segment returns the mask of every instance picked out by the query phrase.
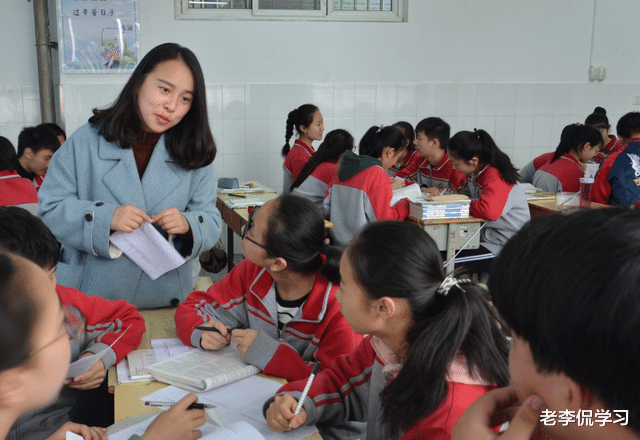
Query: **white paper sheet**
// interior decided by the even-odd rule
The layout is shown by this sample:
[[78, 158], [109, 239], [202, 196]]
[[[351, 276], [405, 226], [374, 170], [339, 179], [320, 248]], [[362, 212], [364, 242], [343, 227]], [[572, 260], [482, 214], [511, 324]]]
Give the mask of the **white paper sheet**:
[[151, 345], [153, 349], [156, 361], [157, 362], [197, 349], [196, 348], [187, 346], [177, 338], [169, 338], [165, 339], [151, 339]]
[[[274, 432], [268, 426], [262, 414], [262, 407], [265, 401], [275, 394], [282, 385], [270, 380], [256, 376], [252, 376], [241, 380], [206, 392], [197, 393], [199, 402], [208, 403], [216, 406], [217, 411], [227, 425], [240, 421], [244, 421], [250, 424], [256, 429], [268, 440], [295, 440], [302, 439], [316, 432], [317, 428], [313, 426], [307, 426], [288, 432]], [[140, 399], [176, 402], [187, 395], [189, 391], [173, 386], [169, 386]]]
[[84, 440], [84, 437], [82, 436], [69, 431], [67, 431], [66, 434], [65, 439], [68, 440]]
[[187, 262], [176, 250], [150, 223], [144, 222], [139, 228], [130, 233], [127, 233], [119, 231], [114, 233], [110, 236], [110, 241], [121, 250], [149, 276], [153, 281], [165, 273], [178, 267]]

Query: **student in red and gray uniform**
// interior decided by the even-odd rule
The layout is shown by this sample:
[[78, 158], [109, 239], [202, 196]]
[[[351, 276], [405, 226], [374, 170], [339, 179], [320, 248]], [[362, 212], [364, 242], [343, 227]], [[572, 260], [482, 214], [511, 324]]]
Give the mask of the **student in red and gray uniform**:
[[605, 108], [600, 107], [596, 107], [592, 113], [585, 120], [585, 125], [592, 126], [599, 130], [603, 138], [604, 147], [602, 149], [593, 159], [594, 162], [601, 163], [610, 155], [619, 150], [624, 149], [624, 145], [617, 139], [615, 135], [610, 134], [610, 130], [611, 126], [608, 119]]
[[15, 148], [7, 138], [0, 136], [0, 206], [19, 206], [26, 209], [30, 212], [35, 215], [38, 209], [38, 204], [37, 191], [33, 182], [28, 179], [21, 177], [15, 169], [17, 157]]
[[593, 158], [602, 148], [603, 140], [599, 131], [595, 127], [577, 124], [570, 124], [563, 129], [560, 142], [551, 161], [541, 167], [534, 175], [532, 184], [536, 187], [552, 193], [565, 192], [578, 192], [580, 188], [579, 179], [584, 176], [587, 161]]
[[519, 182], [519, 176], [507, 155], [499, 149], [489, 134], [483, 130], [459, 132], [450, 139], [447, 150], [454, 167], [460, 172], [470, 177], [461, 192], [471, 198], [470, 216], [487, 220], [482, 227], [479, 249], [463, 250], [455, 260], [455, 265], [463, 264], [469, 272], [476, 273], [488, 272], [491, 262], [511, 236], [515, 234], [531, 217], [525, 193]]
[[330, 184], [324, 200], [324, 213], [335, 226], [329, 231], [335, 245], [344, 248], [365, 224], [372, 221], [389, 220], [404, 220], [409, 214], [409, 199], [403, 199], [394, 205], [390, 206], [393, 193], [391, 182], [385, 171], [396, 162], [404, 147], [404, 137], [398, 128], [391, 126], [381, 127], [373, 126], [364, 135], [359, 146], [359, 156], [349, 151], [345, 152], [340, 163], [337, 174]]
[[394, 176], [398, 172], [402, 170], [411, 163], [412, 159], [416, 156], [417, 153], [415, 145], [415, 132], [413, 126], [409, 123], [405, 121], [399, 121], [392, 125], [399, 129], [405, 137], [405, 147], [402, 154], [399, 156], [398, 161], [387, 170], [387, 174], [390, 176]]
[[538, 156], [528, 163], [522, 168], [518, 171], [519, 173], [521, 183], [527, 183], [532, 184], [534, 175], [536, 171], [551, 160], [555, 154], [555, 152], [549, 152]]
[[620, 118], [615, 129], [624, 148], [615, 152], [609, 156], [602, 162], [594, 180], [592, 188], [592, 201], [603, 204], [611, 204], [612, 185], [611, 184], [611, 170], [614, 163], [620, 154], [632, 143], [636, 143], [640, 142], [640, 112], [629, 112]]
[[[281, 153], [284, 159], [283, 168], [283, 194], [289, 192], [293, 181], [296, 180], [304, 165], [308, 162], [315, 152], [312, 143], [316, 140], [322, 140], [324, 128], [322, 115], [317, 107], [312, 104], [305, 104], [291, 111], [288, 115], [286, 126], [285, 144], [282, 149]], [[291, 136], [292, 138], [294, 127], [299, 136], [291, 148], [289, 144]]]
[[[80, 398], [84, 404], [95, 404], [91, 399], [99, 399], [99, 393], [103, 392], [106, 398], [106, 384], [105, 379], [108, 368], [120, 361], [132, 350], [138, 347], [145, 329], [144, 320], [134, 306], [124, 301], [108, 301], [96, 296], [90, 296], [70, 287], [55, 285], [61, 303], [66, 305], [67, 313], [78, 322], [85, 321], [83, 334], [77, 334], [70, 340], [71, 350], [71, 362], [107, 349], [105, 353], [91, 369], [82, 375], [65, 381], [65, 385], [56, 401], [50, 405], [27, 413], [18, 419], [12, 427], [7, 439], [16, 440], [25, 438], [38, 440], [47, 438], [70, 420], [70, 411]], [[0, 246], [33, 262], [45, 270], [55, 283], [55, 270], [60, 257], [59, 244], [51, 232], [40, 219], [20, 207], [0, 207]], [[103, 389], [98, 388], [104, 383]]]
[[338, 166], [343, 154], [347, 151], [352, 151], [354, 147], [354, 139], [346, 130], [340, 129], [329, 132], [313, 157], [309, 160], [291, 186], [291, 191], [310, 200], [322, 211], [323, 209], [323, 201], [330, 182], [337, 174]]
[[[220, 281], [211, 286], [206, 292], [193, 291], [178, 308], [175, 315], [176, 330], [179, 337], [185, 344], [210, 350], [219, 350], [233, 341], [247, 363], [258, 366], [264, 373], [281, 377], [291, 381], [307, 377], [311, 372], [315, 362], [321, 362], [322, 368], [327, 368], [338, 355], [350, 352], [363, 338], [353, 332], [340, 312], [335, 293], [339, 285], [328, 280], [339, 279], [337, 275], [340, 250], [324, 244], [324, 222], [322, 214], [308, 199], [292, 194], [286, 194], [266, 203], [250, 217], [243, 235], [242, 246], [245, 259]], [[219, 332], [193, 329], [201, 325], [217, 328]]]
[[416, 135], [415, 144], [419, 155], [405, 169], [395, 174], [396, 177], [404, 178], [406, 186], [415, 181], [420, 186], [422, 191], [433, 195], [439, 195], [446, 190], [459, 191], [468, 177], [454, 169], [448, 157], [446, 148], [450, 135], [450, 126], [442, 118], [430, 117], [420, 121], [416, 127]]
[[350, 354], [341, 356], [326, 370], [319, 372], [312, 383], [299, 415], [293, 415], [307, 379], [286, 384], [264, 406], [268, 424], [274, 431], [286, 431], [308, 424], [328, 422], [339, 424], [349, 421], [367, 421], [366, 440], [450, 439], [452, 428], [465, 410], [475, 399], [494, 388], [508, 383], [507, 363], [508, 343], [497, 316], [490, 305], [486, 291], [469, 280], [445, 275], [440, 254], [434, 241], [424, 230], [410, 223], [385, 221], [368, 224], [344, 252], [340, 266], [341, 286], [337, 293], [342, 312], [355, 332], [370, 335]]
[[25, 127], [20, 133], [18, 137], [18, 144], [17, 157], [15, 168], [20, 176], [31, 180], [38, 190], [41, 185], [50, 163], [53, 155], [60, 148], [60, 143], [56, 135], [53, 130], [44, 124], [33, 127]]

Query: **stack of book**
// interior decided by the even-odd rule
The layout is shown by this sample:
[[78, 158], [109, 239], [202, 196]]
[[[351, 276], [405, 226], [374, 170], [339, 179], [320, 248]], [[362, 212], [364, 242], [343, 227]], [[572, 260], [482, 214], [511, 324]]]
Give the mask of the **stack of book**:
[[443, 199], [448, 196], [442, 196], [442, 199], [438, 200], [434, 198], [423, 200], [412, 200], [410, 207], [410, 216], [419, 220], [457, 218], [468, 218], [469, 214], [470, 200], [464, 196], [451, 197], [451, 199]]

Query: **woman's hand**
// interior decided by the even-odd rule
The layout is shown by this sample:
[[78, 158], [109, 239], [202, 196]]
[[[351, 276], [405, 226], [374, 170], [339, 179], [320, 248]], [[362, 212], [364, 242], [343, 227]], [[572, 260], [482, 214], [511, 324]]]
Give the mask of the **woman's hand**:
[[298, 415], [294, 416], [294, 412], [298, 402], [296, 400], [293, 396], [286, 394], [280, 396], [276, 396], [274, 402], [271, 403], [266, 412], [265, 416], [269, 426], [273, 431], [280, 432], [298, 428], [306, 422], [308, 416], [306, 410], [302, 407]]
[[[482, 439], [487, 440], [530, 440], [538, 424], [543, 401], [536, 395], [529, 396], [520, 406], [518, 398], [513, 387], [505, 387], [488, 392], [474, 402], [464, 413], [455, 426], [452, 432], [452, 440]], [[507, 430], [501, 433], [497, 433], [492, 429], [508, 421], [509, 425]]]
[[249, 329], [234, 329], [232, 332], [232, 338], [233, 342], [237, 344], [237, 348], [240, 353], [244, 359], [248, 350], [257, 338], [259, 334], [259, 330]]
[[166, 411], [160, 414], [147, 428], [145, 432], [141, 437], [145, 440], [194, 440], [199, 438], [203, 435], [197, 428], [201, 426], [206, 422], [204, 409], [187, 409], [190, 404], [197, 402], [198, 398], [194, 393], [190, 393]]
[[406, 186], [406, 183], [404, 179], [393, 180], [396, 178], [392, 177], [391, 176], [392, 181], [391, 179], [392, 188], [393, 190], [401, 188]]
[[82, 436], [86, 440], [107, 440], [106, 429], [98, 427], [90, 427], [86, 425], [70, 422], [66, 422], [56, 431], [45, 440], [66, 440], [66, 432], [69, 431]]
[[172, 208], [168, 208], [151, 217], [152, 222], [156, 223], [169, 234], [178, 235], [183, 235], [188, 233], [191, 229], [189, 222], [187, 220], [177, 208], [173, 207]]
[[[67, 387], [81, 390], [85, 390], [97, 388], [103, 382], [106, 375], [106, 371], [104, 363], [102, 360], [98, 360], [88, 371], [83, 374], [72, 379], [65, 380], [65, 384]], [[79, 357], [81, 358], [94, 355], [92, 353], [86, 353]]]
[[115, 209], [110, 222], [110, 229], [115, 231], [132, 232], [140, 227], [144, 221], [152, 223], [152, 218], [147, 215], [143, 210], [133, 205], [122, 205]]
[[231, 334], [226, 326], [221, 321], [213, 320], [203, 324], [203, 326], [216, 328], [220, 332], [212, 331], [202, 331], [200, 342], [201, 348], [209, 350], [219, 350], [228, 345], [231, 339]]

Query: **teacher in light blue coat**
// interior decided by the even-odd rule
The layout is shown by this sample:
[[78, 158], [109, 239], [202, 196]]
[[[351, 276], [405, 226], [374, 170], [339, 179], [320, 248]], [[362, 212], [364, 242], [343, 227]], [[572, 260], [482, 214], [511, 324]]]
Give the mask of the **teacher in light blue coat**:
[[[79, 128], [54, 155], [45, 180], [39, 192], [40, 208], [39, 215], [62, 244], [62, 255], [57, 274], [58, 283], [108, 299], [123, 299], [141, 308], [161, 307], [175, 305], [184, 300], [193, 287], [192, 264], [199, 255], [214, 246], [221, 232], [221, 216], [215, 205], [215, 188], [212, 165], [216, 152], [207, 117], [204, 78], [198, 60], [190, 50], [173, 43], [166, 43], [152, 49], [141, 61], [115, 102], [107, 109], [95, 110], [88, 124]], [[146, 221], [153, 224], [187, 260], [185, 264], [153, 280], [108, 240], [114, 231], [132, 232]]]

